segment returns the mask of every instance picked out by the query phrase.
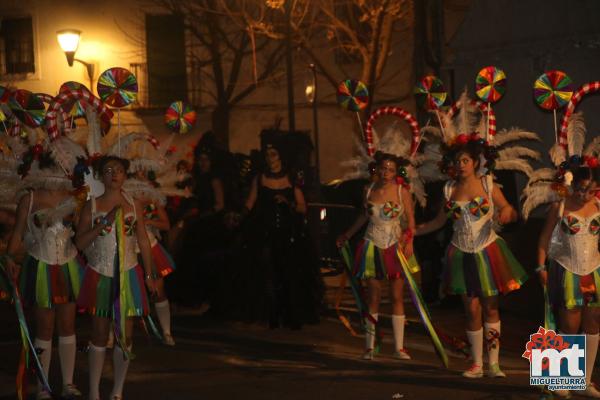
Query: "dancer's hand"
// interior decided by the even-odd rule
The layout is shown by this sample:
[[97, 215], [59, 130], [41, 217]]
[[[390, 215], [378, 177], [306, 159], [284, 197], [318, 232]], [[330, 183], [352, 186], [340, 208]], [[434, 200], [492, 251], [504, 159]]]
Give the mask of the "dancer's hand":
[[18, 277], [20, 269], [20, 265], [17, 264], [12, 258], [8, 257], [7, 256], [5, 268], [7, 275], [12, 282], [16, 281]]
[[348, 235], [345, 233], [341, 235], [336, 239], [336, 246], [339, 248], [343, 247], [344, 245], [349, 239]]
[[548, 274], [546, 270], [542, 270], [538, 272], [538, 276], [541, 284], [545, 287], [547, 284], [547, 276]]
[[499, 211], [497, 219], [500, 224], [505, 225], [510, 223], [516, 220], [517, 218], [516, 211], [510, 206], [508, 205], [504, 207]]

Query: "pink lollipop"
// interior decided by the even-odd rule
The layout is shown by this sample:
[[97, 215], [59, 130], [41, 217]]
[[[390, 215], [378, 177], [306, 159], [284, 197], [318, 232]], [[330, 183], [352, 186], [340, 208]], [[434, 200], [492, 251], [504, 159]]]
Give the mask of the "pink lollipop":
[[373, 123], [380, 117], [386, 115], [393, 115], [406, 121], [410, 125], [412, 132], [411, 155], [416, 152], [420, 138], [420, 135], [418, 123], [414, 117], [407, 111], [399, 107], [380, 107], [372, 113], [367, 122], [365, 132], [365, 138], [367, 145], [367, 151], [369, 156], [373, 156], [376, 150], [373, 141]]

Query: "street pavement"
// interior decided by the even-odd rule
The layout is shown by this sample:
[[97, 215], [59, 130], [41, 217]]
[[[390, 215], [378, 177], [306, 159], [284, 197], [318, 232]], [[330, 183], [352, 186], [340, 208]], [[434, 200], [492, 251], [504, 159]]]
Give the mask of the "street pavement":
[[[408, 324], [405, 343], [412, 357], [411, 361], [399, 361], [391, 358], [392, 348], [391, 325], [386, 313], [389, 308], [385, 295], [381, 313], [384, 332], [382, 352], [372, 361], [361, 360], [365, 336], [352, 336], [331, 308], [324, 315], [320, 324], [294, 331], [285, 329], [271, 330], [262, 325], [224, 322], [193, 310], [177, 310], [173, 316], [173, 332], [178, 345], [166, 348], [150, 338], [137, 326], [133, 350], [137, 357], [131, 363], [123, 399], [161, 400], [166, 399], [245, 399], [338, 400], [445, 399], [540, 399], [539, 391], [529, 386], [529, 365], [521, 356], [529, 334], [534, 333], [539, 322], [530, 317], [524, 319], [522, 308], [532, 306], [526, 299], [533, 294], [524, 293], [503, 301], [503, 318], [501, 364], [509, 378], [469, 380], [461, 377], [461, 372], [471, 364], [463, 355], [450, 352], [450, 368], [445, 369], [437, 358], [413, 308], [407, 303]], [[14, 379], [20, 347], [14, 315], [8, 304], [0, 304], [0, 319], [3, 327], [0, 333], [0, 399], [14, 399]], [[455, 302], [445, 302], [431, 307], [434, 323], [448, 335], [464, 337], [464, 319], [461, 307]], [[82, 352], [78, 352], [75, 382], [85, 393], [87, 389], [87, 356], [83, 352], [89, 334], [89, 322], [86, 317], [78, 317], [78, 343]], [[347, 288], [342, 295], [341, 313], [351, 321], [356, 331], [360, 331], [350, 292]], [[112, 358], [108, 352], [101, 388], [104, 399], [109, 394], [112, 382]], [[55, 344], [50, 379], [52, 387], [60, 387], [60, 368]], [[327, 281], [327, 302], [330, 306], [334, 303], [339, 277], [329, 277]], [[537, 288], [532, 284], [527, 290], [535, 294]]]

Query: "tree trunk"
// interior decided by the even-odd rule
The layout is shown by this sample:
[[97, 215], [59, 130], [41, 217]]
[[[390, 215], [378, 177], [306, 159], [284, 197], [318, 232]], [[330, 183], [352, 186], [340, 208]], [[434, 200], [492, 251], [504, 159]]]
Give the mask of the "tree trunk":
[[224, 149], [229, 150], [229, 139], [230, 117], [230, 106], [227, 104], [220, 104], [215, 107], [212, 113], [212, 130], [214, 134], [217, 141]]

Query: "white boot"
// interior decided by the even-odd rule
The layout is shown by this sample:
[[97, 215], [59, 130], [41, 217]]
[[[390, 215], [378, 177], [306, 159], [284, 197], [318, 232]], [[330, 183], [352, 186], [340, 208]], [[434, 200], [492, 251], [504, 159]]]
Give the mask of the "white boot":
[[501, 322], [499, 321], [493, 323], [485, 322], [484, 324], [485, 336], [488, 352], [488, 361], [489, 367], [487, 375], [493, 378], [505, 378], [506, 374], [502, 372], [499, 366], [500, 335], [501, 329]]
[[591, 335], [586, 333], [586, 387], [585, 391], [581, 392], [582, 395], [587, 397], [594, 398], [600, 398], [600, 391], [596, 387], [592, 381], [592, 376], [593, 372], [598, 348], [599, 340], [599, 334]]
[[[362, 357], [365, 360], [372, 360], [374, 357], [376, 330], [376, 324], [367, 319], [366, 322], [365, 345], [365, 352]], [[374, 320], [377, 321], [378, 319], [378, 313], [373, 313], [375, 314], [371, 314]]]
[[395, 346], [395, 350], [392, 357], [403, 360], [407, 360], [411, 359], [409, 354], [404, 347], [404, 338], [405, 322], [406, 320], [405, 315], [392, 315], [392, 321], [393, 331]]
[[[38, 355], [42, 368], [47, 380], [49, 380], [49, 370], [51, 361], [52, 349], [52, 340], [47, 341], [42, 339], [36, 338], [34, 342], [34, 348], [38, 351]], [[37, 392], [36, 399], [40, 400], [51, 399], [50, 394], [43, 389], [42, 384], [38, 379], [37, 386]]]
[[70, 398], [76, 396], [81, 396], [81, 393], [73, 383], [73, 376], [75, 364], [76, 352], [76, 335], [71, 335], [69, 336], [59, 336], [58, 352], [59, 354], [62, 377], [63, 384], [62, 395], [63, 397]]
[[468, 339], [470, 344], [471, 350], [471, 355], [473, 360], [473, 364], [468, 370], [463, 372], [463, 377], [470, 378], [479, 378], [483, 377], [483, 366], [482, 368], [483, 360], [483, 328], [478, 329], [480, 330], [474, 331], [466, 331]]
[[89, 370], [89, 400], [98, 400], [100, 397], [99, 390], [99, 386], [102, 374], [105, 359], [106, 347], [97, 347], [90, 343], [88, 352]]
[[[122, 393], [130, 361], [125, 355], [123, 351], [120, 346], [115, 346], [113, 352], [113, 370], [114, 382], [113, 389], [111, 395], [111, 400], [116, 398], [121, 400], [122, 396]], [[129, 352], [131, 351], [131, 347], [129, 347]]]

